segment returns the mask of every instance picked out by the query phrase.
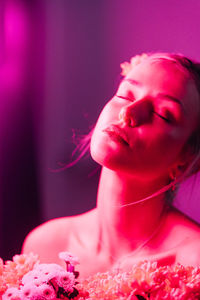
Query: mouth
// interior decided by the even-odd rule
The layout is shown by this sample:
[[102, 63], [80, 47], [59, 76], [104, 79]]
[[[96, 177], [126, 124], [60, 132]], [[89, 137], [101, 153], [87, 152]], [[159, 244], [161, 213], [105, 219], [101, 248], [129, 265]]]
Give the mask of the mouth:
[[128, 139], [125, 132], [119, 127], [116, 125], [111, 125], [109, 126], [102, 131], [105, 132], [112, 138], [110, 139], [112, 139], [122, 143], [128, 146], [129, 145], [128, 140]]

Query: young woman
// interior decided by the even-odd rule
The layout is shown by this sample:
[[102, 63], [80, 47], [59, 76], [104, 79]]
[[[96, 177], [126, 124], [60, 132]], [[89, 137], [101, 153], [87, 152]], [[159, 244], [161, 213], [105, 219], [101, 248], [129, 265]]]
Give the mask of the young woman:
[[96, 124], [91, 140], [91, 155], [102, 167], [97, 198], [97, 207], [93, 210], [79, 216], [56, 219], [43, 224], [30, 233], [26, 239], [23, 248], [23, 253], [34, 252], [39, 254], [42, 262], [53, 262], [60, 263], [58, 256], [59, 251], [68, 251], [80, 257], [80, 265], [78, 269], [83, 277], [114, 268], [129, 269], [133, 263], [146, 259], [157, 262], [161, 265], [172, 264], [179, 262], [184, 265], [200, 265], [200, 226], [178, 211], [170, 204], [169, 196], [180, 181], [197, 171], [199, 167], [200, 147], [200, 69], [197, 65], [181, 55], [158, 54], [144, 55], [132, 59], [130, 63], [122, 64], [124, 77], [116, 93], [103, 109]]

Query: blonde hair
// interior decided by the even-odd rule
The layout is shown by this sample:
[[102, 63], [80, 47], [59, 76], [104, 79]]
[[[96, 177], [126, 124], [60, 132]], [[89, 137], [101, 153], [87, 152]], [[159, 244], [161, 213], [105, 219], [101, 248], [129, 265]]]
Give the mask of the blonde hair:
[[[156, 61], [163, 60], [174, 62], [177, 66], [191, 78], [194, 82], [199, 94], [199, 107], [200, 105], [200, 63], [190, 59], [181, 54], [167, 53], [142, 53], [141, 55], [137, 55], [131, 58], [129, 62], [125, 62], [119, 65], [122, 69], [121, 76], [127, 76], [134, 67], [142, 62], [147, 59], [152, 59]], [[200, 121], [198, 125], [192, 133], [187, 142], [187, 148], [189, 144], [189, 146], [191, 151], [192, 157], [181, 175], [177, 178], [173, 180], [167, 185], [153, 194], [146, 198], [140, 200], [139, 202], [145, 201], [164, 192], [168, 192], [168, 197], [170, 201], [173, 198], [177, 189], [177, 185], [179, 184], [188, 177], [192, 175], [200, 170]]]
[[[143, 61], [149, 58], [155, 60], [166, 60], [174, 62], [184, 72], [191, 77], [194, 81], [197, 89], [199, 93], [199, 104], [200, 102], [200, 64], [188, 58], [181, 54], [165, 53], [142, 53], [141, 55], [137, 55], [131, 58], [129, 62], [125, 62], [120, 65], [122, 70], [121, 75], [126, 77], [132, 69]], [[187, 142], [190, 145], [192, 154], [192, 158], [180, 176], [162, 188], [146, 198], [142, 199], [137, 202], [143, 202], [153, 197], [165, 192], [167, 193], [168, 200], [173, 198], [175, 193], [171, 188], [178, 185], [185, 179], [200, 170], [200, 123], [199, 125], [192, 134]], [[79, 154], [71, 162], [58, 170], [59, 171], [63, 170], [76, 164], [88, 151], [90, 147], [90, 142], [93, 130], [93, 129], [86, 135], [81, 139], [80, 138], [73, 154]], [[135, 203], [131, 203], [127, 205], [132, 205]]]

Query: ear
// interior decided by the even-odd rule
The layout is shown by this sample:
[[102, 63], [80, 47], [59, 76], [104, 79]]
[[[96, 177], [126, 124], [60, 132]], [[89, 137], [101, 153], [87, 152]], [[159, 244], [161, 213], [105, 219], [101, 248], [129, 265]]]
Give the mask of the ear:
[[188, 164], [184, 163], [179, 163], [181, 162], [174, 164], [169, 173], [169, 176], [172, 181], [178, 178], [183, 174], [186, 169]]
[[181, 176], [186, 170], [189, 165], [192, 161], [194, 157], [194, 154], [192, 148], [190, 144], [186, 144], [183, 148], [179, 156], [179, 158], [176, 163], [175, 162], [171, 169], [169, 175], [172, 180]]

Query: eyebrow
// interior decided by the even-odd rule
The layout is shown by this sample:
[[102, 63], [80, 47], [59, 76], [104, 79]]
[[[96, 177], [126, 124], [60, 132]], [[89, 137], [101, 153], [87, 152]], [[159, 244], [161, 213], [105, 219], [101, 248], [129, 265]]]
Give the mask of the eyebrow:
[[178, 103], [182, 108], [185, 112], [186, 112], [182, 102], [177, 98], [173, 96], [163, 93], [158, 93], [157, 96], [160, 97], [166, 98], [171, 101]]
[[129, 78], [126, 78], [121, 81], [127, 81], [133, 85], [135, 85], [142, 86], [140, 85], [142, 84], [137, 81], [133, 79]]
[[[171, 101], [178, 103], [183, 109], [185, 112], [185, 109], [182, 102], [177, 98], [173, 96], [163, 93], [158, 93], [157, 96], [160, 97], [166, 98]], [[129, 78], [126, 78], [122, 81], [126, 81], [132, 84], [132, 85], [141, 86], [141, 83], [133, 79]]]

